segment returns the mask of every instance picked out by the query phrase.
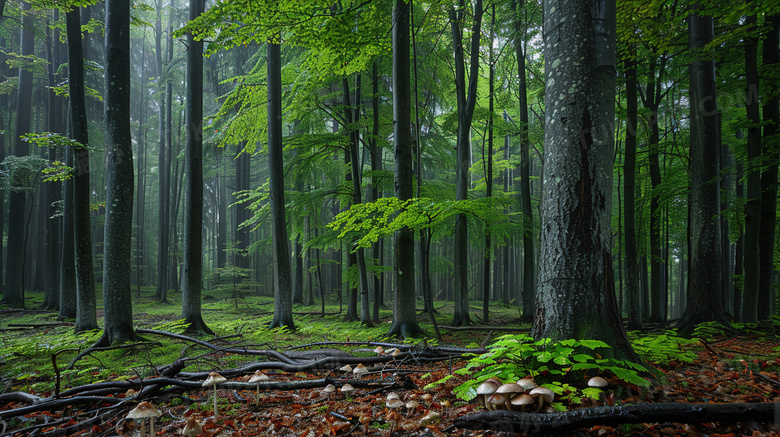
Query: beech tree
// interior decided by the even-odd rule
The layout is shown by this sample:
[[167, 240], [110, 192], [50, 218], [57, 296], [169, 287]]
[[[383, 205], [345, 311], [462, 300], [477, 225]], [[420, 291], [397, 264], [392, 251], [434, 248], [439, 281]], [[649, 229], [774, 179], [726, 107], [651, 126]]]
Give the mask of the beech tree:
[[612, 165], [614, 141], [614, 97], [616, 92], [615, 31], [615, 0], [544, 0], [545, 79], [546, 85], [545, 167], [543, 191], [540, 266], [536, 311], [532, 334], [537, 338], [551, 338], [555, 341], [572, 338], [601, 340], [612, 346], [615, 355], [625, 358], [635, 357], [622, 325], [615, 299], [611, 254], [611, 211]]
[[106, 208], [104, 238], [103, 286], [104, 310], [104, 334], [98, 344], [111, 344], [136, 339], [133, 329], [131, 287], [131, 240], [134, 184], [133, 173], [132, 141], [130, 131], [130, 0], [106, 0], [105, 39], [106, 60], [105, 71], [105, 117], [106, 183]]
[[[186, 176], [184, 226], [182, 301], [182, 316], [188, 326], [187, 331], [214, 334], [203, 320], [201, 308], [202, 272], [203, 191], [202, 148], [203, 120], [203, 43], [193, 37], [192, 32], [187, 32], [188, 48], [187, 61], [185, 169]], [[190, 0], [189, 19], [194, 20], [203, 12], [204, 0]]]

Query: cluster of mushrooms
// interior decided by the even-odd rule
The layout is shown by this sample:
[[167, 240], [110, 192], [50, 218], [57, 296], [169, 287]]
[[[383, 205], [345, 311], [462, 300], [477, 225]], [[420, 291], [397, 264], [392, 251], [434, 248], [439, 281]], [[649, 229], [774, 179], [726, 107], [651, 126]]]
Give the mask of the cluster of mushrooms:
[[[476, 393], [482, 397], [485, 408], [491, 411], [502, 409], [512, 411], [554, 412], [552, 405], [554, 398], [554, 392], [548, 388], [538, 386], [532, 377], [526, 377], [519, 380], [515, 383], [503, 383], [497, 378], [493, 377], [488, 379], [477, 387]], [[604, 378], [596, 376], [589, 380], [588, 387], [606, 388], [607, 382]]]

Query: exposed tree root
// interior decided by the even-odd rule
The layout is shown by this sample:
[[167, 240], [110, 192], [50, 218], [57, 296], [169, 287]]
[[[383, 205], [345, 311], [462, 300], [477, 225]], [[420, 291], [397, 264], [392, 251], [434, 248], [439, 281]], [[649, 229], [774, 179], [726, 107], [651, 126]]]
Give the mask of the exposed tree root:
[[496, 432], [511, 432], [525, 434], [563, 432], [599, 425], [608, 426], [631, 423], [661, 423], [666, 422], [694, 424], [712, 422], [744, 422], [749, 421], [770, 422], [774, 420], [776, 412], [780, 412], [780, 403], [724, 404], [649, 403], [622, 406], [587, 408], [570, 411], [544, 414], [501, 411], [483, 412], [464, 416], [455, 420], [454, 427], [477, 430], [490, 430]]

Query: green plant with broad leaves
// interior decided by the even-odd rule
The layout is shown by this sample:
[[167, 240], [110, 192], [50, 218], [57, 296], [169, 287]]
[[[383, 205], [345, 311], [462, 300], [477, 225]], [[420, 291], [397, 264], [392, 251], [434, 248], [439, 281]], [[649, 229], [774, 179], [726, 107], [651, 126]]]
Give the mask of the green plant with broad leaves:
[[[582, 402], [582, 397], [597, 399], [602, 394], [602, 390], [597, 388], [578, 388], [584, 384], [585, 373], [612, 374], [628, 383], [643, 387], [650, 386], [650, 381], [641, 376], [647, 369], [641, 365], [629, 361], [603, 357], [599, 352], [610, 348], [606, 343], [596, 340], [576, 340], [572, 339], [554, 342], [549, 339], [536, 340], [525, 334], [501, 336], [489, 347], [489, 351], [471, 358], [465, 367], [454, 372], [460, 375], [470, 375], [470, 379], [454, 389], [455, 395], [464, 400], [472, 400], [476, 395], [476, 387], [489, 378], [497, 377], [503, 381], [514, 381], [527, 376], [533, 377], [539, 385], [549, 388], [555, 393], [558, 401], [574, 404]], [[552, 405], [561, 410], [566, 409], [562, 403]]]
[[698, 339], [688, 339], [677, 336], [677, 330], [668, 330], [663, 333], [658, 335], [644, 335], [639, 331], [632, 331], [627, 333], [634, 349], [643, 359], [656, 365], [666, 366], [673, 361], [678, 361], [688, 363], [692, 363], [697, 355], [688, 346], [698, 343]]

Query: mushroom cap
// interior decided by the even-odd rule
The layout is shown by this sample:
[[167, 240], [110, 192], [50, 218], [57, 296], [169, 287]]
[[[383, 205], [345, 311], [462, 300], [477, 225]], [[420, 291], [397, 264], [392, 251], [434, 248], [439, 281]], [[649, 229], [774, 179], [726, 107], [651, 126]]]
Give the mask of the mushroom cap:
[[505, 404], [506, 403], [506, 399], [504, 395], [500, 394], [494, 394], [488, 396], [487, 399], [487, 403], [497, 406], [500, 406]]
[[607, 380], [602, 377], [598, 376], [593, 376], [588, 382], [588, 387], [603, 388], [608, 386], [608, 384]]
[[502, 385], [496, 389], [495, 393], [500, 394], [506, 394], [511, 395], [519, 393], [523, 393], [525, 391], [523, 387], [518, 384], [514, 383], [507, 383]]
[[419, 405], [418, 401], [412, 400], [405, 403], [405, 407], [408, 409], [414, 409], [418, 407]]
[[143, 419], [151, 417], [159, 417], [161, 413], [151, 404], [145, 401], [140, 403], [132, 410], [128, 414], [125, 418], [132, 419]]
[[368, 369], [361, 363], [360, 363], [352, 370], [353, 374], [357, 374], [358, 375], [368, 373]]
[[476, 390], [477, 395], [488, 395], [492, 394], [496, 391], [498, 387], [493, 381], [487, 380], [478, 386]]
[[534, 401], [533, 397], [527, 394], [520, 394], [520, 395], [513, 397], [510, 401], [511, 405], [516, 406], [521, 406], [530, 405], [534, 403]]
[[267, 375], [262, 372], [262, 371], [259, 370], [255, 372], [255, 373], [249, 380], [248, 382], [253, 383], [259, 382], [260, 381], [272, 379]]
[[189, 417], [184, 427], [181, 431], [181, 434], [187, 437], [194, 437], [199, 434], [203, 434], [203, 429], [200, 423], [193, 417]]
[[502, 385], [503, 383], [499, 378], [495, 377], [492, 377], [486, 380], [487, 383], [489, 381], [494, 383], [497, 387]]
[[387, 394], [386, 399], [389, 401], [395, 399], [400, 399], [400, 396], [395, 392], [391, 392]]
[[373, 351], [373, 352], [378, 354], [381, 355], [385, 354], [385, 351], [383, 347], [381, 346], [377, 346]]
[[399, 399], [391, 399], [386, 402], [386, 406], [389, 408], [394, 409], [400, 408], [405, 406], [405, 403]]
[[346, 383], [341, 387], [340, 391], [345, 392], [349, 392], [354, 390], [354, 388], [351, 384], [347, 383]]
[[332, 384], [328, 384], [321, 390], [325, 393], [332, 393], [336, 391], [336, 389], [334, 385]]
[[401, 352], [400, 350], [396, 348], [392, 353], [389, 354], [394, 357], [395, 357], [401, 354]]
[[524, 377], [517, 381], [517, 385], [518, 383], [524, 390], [528, 391], [538, 387], [538, 386], [532, 377]]
[[227, 379], [216, 372], [210, 372], [208, 378], [202, 383], [202, 387], [215, 386], [220, 383], [227, 381]]
[[351, 372], [353, 371], [352, 367], [348, 364], [343, 366], [338, 370], [345, 372]]
[[433, 395], [430, 394], [430, 393], [426, 393], [421, 396], [422, 401], [429, 402], [433, 400]]
[[551, 389], [544, 387], [536, 387], [528, 393], [533, 397], [542, 396], [545, 403], [549, 404], [553, 402], [554, 397], [554, 393]]
[[396, 348], [392, 348], [385, 350], [386, 355], [387, 354], [392, 354], [399, 350]]

